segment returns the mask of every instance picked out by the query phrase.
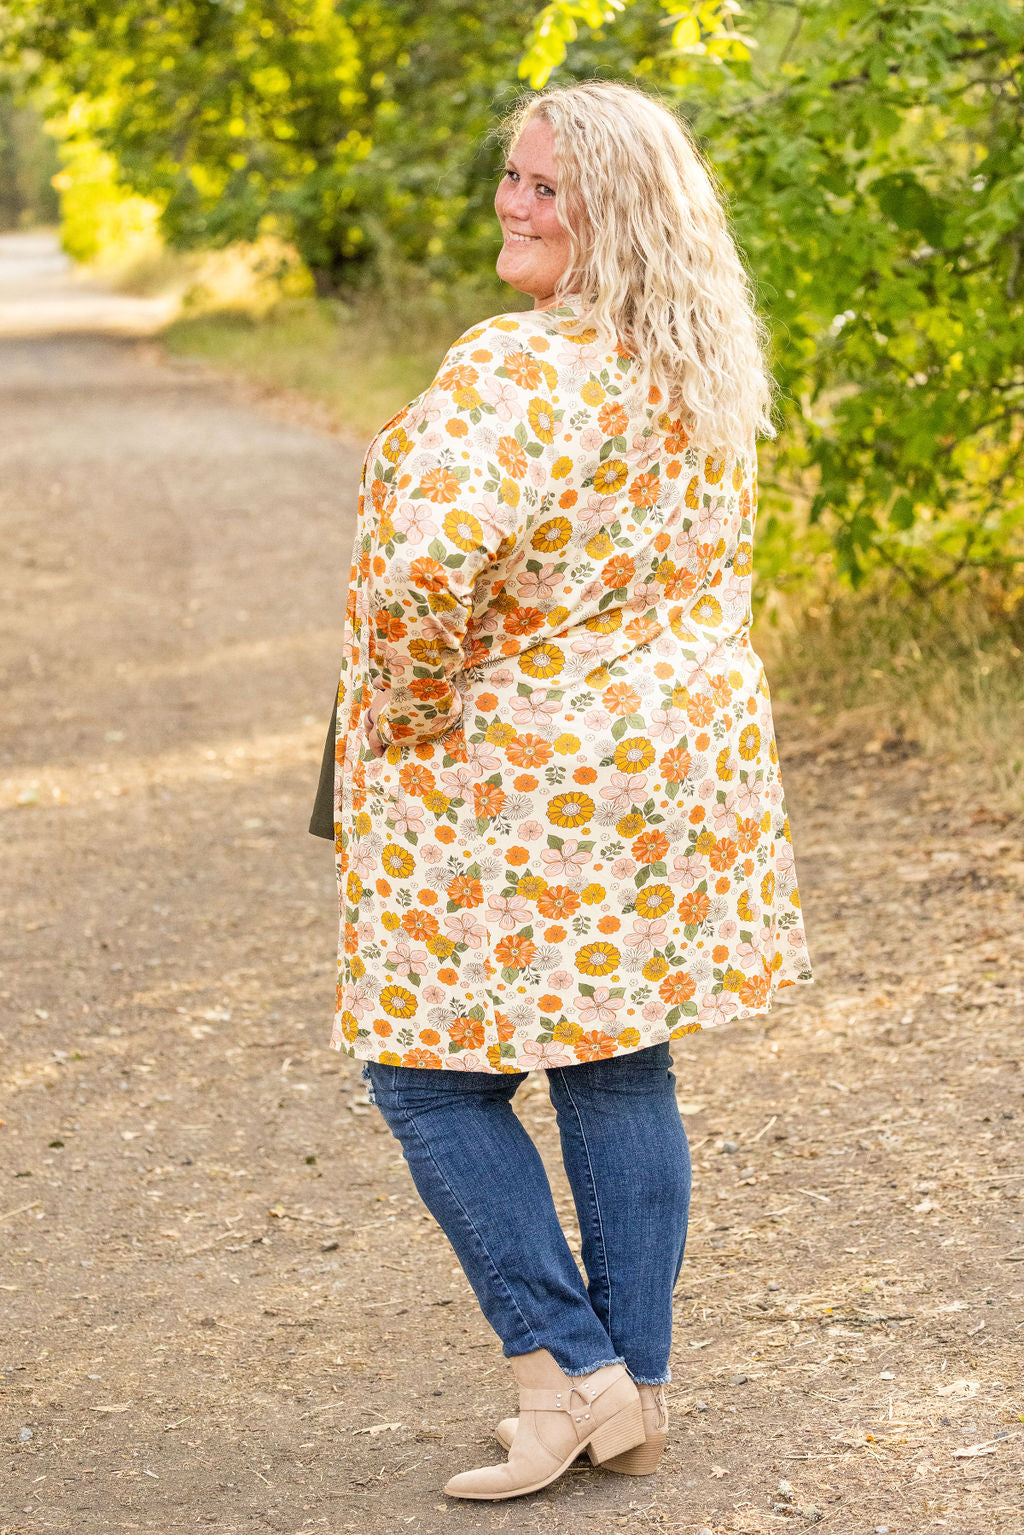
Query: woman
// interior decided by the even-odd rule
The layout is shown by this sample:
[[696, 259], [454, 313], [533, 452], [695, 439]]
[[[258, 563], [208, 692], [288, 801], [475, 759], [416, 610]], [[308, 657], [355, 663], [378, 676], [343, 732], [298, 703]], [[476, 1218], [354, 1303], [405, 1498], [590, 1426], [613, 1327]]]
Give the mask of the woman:
[[[683, 1257], [690, 1189], [689, 1150], [675, 1100], [668, 1042], [700, 1028], [767, 1011], [777, 988], [811, 979], [766, 684], [749, 639], [756, 432], [769, 432], [770, 395], [746, 281], [709, 174], [677, 119], [635, 88], [591, 82], [533, 96], [508, 125], [509, 160], [494, 203], [503, 234], [498, 275], [535, 301], [533, 312], [502, 314], [470, 330], [453, 346], [431, 386], [377, 434], [364, 468], [339, 699], [334, 823], [342, 921], [335, 1046], [362, 1060], [371, 1095], [401, 1145], [419, 1192], [449, 1238], [518, 1381], [520, 1414], [497, 1427], [508, 1461], [455, 1476], [444, 1490], [461, 1498], [502, 1499], [545, 1487], [580, 1454], [627, 1475], [653, 1471], [666, 1439], [672, 1294]], [[580, 1224], [587, 1287], [564, 1240], [540, 1157], [510, 1106], [517, 1087], [533, 1069], [545, 1069]]]

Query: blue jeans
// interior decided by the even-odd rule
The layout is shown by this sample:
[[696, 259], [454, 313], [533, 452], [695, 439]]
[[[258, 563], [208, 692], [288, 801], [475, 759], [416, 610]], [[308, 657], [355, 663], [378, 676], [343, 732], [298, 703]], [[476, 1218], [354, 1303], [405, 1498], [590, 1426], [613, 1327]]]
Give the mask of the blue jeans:
[[691, 1181], [689, 1149], [676, 1103], [668, 1043], [620, 1056], [546, 1071], [560, 1134], [562, 1156], [579, 1219], [586, 1287], [562, 1231], [541, 1157], [510, 1104], [526, 1073], [494, 1074], [364, 1063], [370, 1096], [399, 1142], [422, 1200], [446, 1234], [507, 1358], [545, 1348], [568, 1375], [584, 1375], [608, 1363], [624, 1363], [635, 1381], [658, 1384], [670, 1381], [672, 1297], [684, 1254]]

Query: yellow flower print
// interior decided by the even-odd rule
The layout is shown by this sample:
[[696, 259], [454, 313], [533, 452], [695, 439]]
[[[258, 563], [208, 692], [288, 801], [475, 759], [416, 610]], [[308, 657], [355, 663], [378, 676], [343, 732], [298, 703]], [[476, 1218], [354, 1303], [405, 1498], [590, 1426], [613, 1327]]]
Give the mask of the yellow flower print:
[[581, 947], [576, 954], [576, 967], [583, 973], [589, 975], [603, 975], [610, 974], [618, 968], [621, 957], [620, 950], [609, 942], [596, 942]]
[[729, 767], [730, 751], [729, 747], [723, 747], [718, 754], [716, 760], [716, 771], [718, 779], [723, 782], [729, 782], [734, 776], [733, 770]]
[[352, 1013], [346, 1010], [342, 1013], [340, 1022], [343, 1036], [350, 1042], [354, 1040], [357, 1036], [358, 1030], [358, 1022]]
[[447, 959], [454, 953], [454, 941], [442, 935], [435, 935], [426, 940], [426, 947], [436, 958]]
[[391, 843], [386, 845], [381, 856], [382, 865], [386, 873], [390, 876], [397, 879], [409, 878], [415, 867], [415, 860], [409, 851], [395, 844]]
[[[596, 614], [585, 621], [584, 627], [591, 632], [605, 634], [616, 632], [622, 625], [622, 610], [618, 608], [608, 608], [605, 612]], [[639, 698], [637, 694], [637, 703], [639, 706]], [[624, 712], [633, 712], [629, 710]]]
[[740, 918], [745, 921], [749, 921], [753, 920], [753, 916], [750, 906], [750, 895], [748, 890], [744, 889], [741, 893], [737, 905], [737, 913]]
[[463, 511], [454, 511], [447, 514], [442, 523], [446, 535], [460, 550], [471, 552], [482, 547], [483, 535], [481, 526], [477, 518], [470, 513]]
[[364, 962], [360, 956], [356, 955], [351, 958], [350, 965], [350, 970], [352, 978], [356, 980], [360, 979], [365, 973], [365, 966]]
[[385, 458], [392, 464], [397, 464], [412, 447], [412, 442], [402, 427], [398, 427], [389, 434], [382, 446], [381, 450]]
[[743, 483], [743, 469], [742, 460], [738, 459], [734, 464], [732, 476], [732, 483], [734, 490], [740, 491]]
[[362, 837], [368, 835], [372, 828], [372, 822], [368, 814], [362, 812], [356, 817], [355, 824], [355, 832], [358, 837]]
[[777, 765], [778, 761], [778, 757], [777, 744], [773, 736], [769, 741], [769, 758], [773, 765]]
[[642, 737], [633, 737], [621, 741], [616, 747], [614, 753], [614, 761], [616, 768], [625, 773], [639, 773], [650, 765], [656, 754], [655, 749], [650, 741]]
[[476, 388], [470, 387], [455, 389], [451, 397], [458, 408], [465, 410], [473, 410], [482, 403], [482, 397]]
[[767, 905], [771, 903], [774, 897], [775, 887], [775, 878], [774, 871], [768, 869], [761, 882], [760, 892], [762, 901]]
[[565, 828], [574, 827], [589, 823], [595, 811], [595, 801], [588, 795], [579, 791], [569, 791], [554, 797], [548, 804], [546, 814], [553, 824]]
[[379, 999], [381, 1008], [392, 1017], [406, 1019], [412, 1017], [416, 1011], [416, 997], [412, 992], [403, 987], [396, 984], [384, 986]]
[[449, 797], [441, 791], [435, 789], [427, 792], [423, 797], [423, 805], [434, 814], [438, 815], [442, 814], [447, 810], [450, 803]]
[[606, 891], [603, 885], [596, 883], [590, 883], [580, 893], [582, 901], [586, 904], [598, 904], [604, 900], [606, 895]]
[[631, 1049], [639, 1045], [641, 1036], [636, 1028], [630, 1027], [622, 1030], [618, 1036], [618, 1045], [620, 1049]]
[[798, 889], [794, 889], [791, 894], [790, 899], [790, 904], [795, 908], [799, 910], [801, 907], [801, 901]]
[[600, 405], [606, 397], [606, 391], [601, 383], [596, 378], [590, 378], [584, 386], [581, 392], [584, 402], [589, 405], [594, 406]]
[[398, 1053], [384, 1050], [380, 1053], [379, 1060], [382, 1065], [397, 1066], [402, 1064], [402, 1058]]
[[517, 732], [513, 726], [496, 721], [492, 721], [487, 727], [485, 734], [486, 741], [490, 744], [505, 746], [515, 739]]
[[382, 924], [387, 931], [394, 931], [398, 929], [400, 925], [400, 917], [396, 912], [390, 911], [385, 911], [382, 915], [381, 920]]
[[613, 552], [615, 545], [607, 532], [601, 531], [593, 536], [585, 545], [587, 553], [594, 559], [603, 559]]
[[552, 743], [553, 749], [561, 755], [571, 755], [579, 751], [581, 743], [579, 738], [571, 733], [565, 732], [556, 737]]
[[619, 836], [625, 838], [632, 838], [638, 835], [645, 825], [644, 817], [639, 813], [631, 813], [619, 820], [616, 824], [616, 830]]
[[721, 622], [722, 616], [722, 610], [718, 599], [710, 593], [705, 593], [696, 603], [691, 610], [690, 616], [693, 621], [705, 627], [713, 627]]
[[501, 481], [499, 487], [499, 496], [503, 503], [512, 506], [518, 506], [521, 496], [520, 487], [514, 479], [505, 476]]
[[518, 894], [528, 900], [534, 900], [544, 892], [548, 883], [544, 878], [536, 875], [524, 875], [518, 882], [516, 889]]
[[554, 676], [561, 672], [564, 666], [565, 658], [561, 650], [555, 644], [539, 644], [524, 653], [519, 660], [520, 669], [529, 676], [543, 678]]
[[714, 484], [720, 483], [723, 477], [726, 465], [725, 457], [718, 455], [708, 455], [705, 460], [704, 473], [709, 483]]
[[627, 463], [620, 459], [609, 459], [599, 467], [594, 476], [594, 488], [600, 495], [611, 494], [621, 489], [626, 481], [628, 473]]
[[749, 761], [756, 757], [760, 748], [761, 740], [761, 732], [759, 726], [753, 722], [744, 727], [740, 733], [739, 742], [739, 753], [743, 759]]
[[699, 477], [695, 475], [690, 481], [686, 492], [685, 499], [686, 505], [689, 509], [694, 510], [699, 509], [700, 503], [697, 493], [697, 488], [699, 484]]
[[565, 517], [556, 517], [547, 520], [538, 527], [531, 538], [531, 546], [544, 554], [560, 551], [568, 542], [572, 534], [572, 526]]
[[561, 479], [566, 477], [571, 471], [573, 467], [573, 460], [567, 456], [560, 456], [551, 467], [550, 474], [553, 479]]
[[578, 1023], [565, 1020], [558, 1023], [552, 1031], [553, 1039], [561, 1043], [573, 1043], [581, 1037], [583, 1032], [582, 1026]]
[[670, 967], [664, 956], [657, 954], [648, 960], [642, 968], [642, 974], [649, 981], [659, 981], [668, 973]]
[[733, 565], [733, 570], [736, 575], [743, 576], [749, 575], [753, 569], [752, 544], [748, 541], [743, 541], [737, 545], [734, 556]]
[[357, 905], [363, 893], [363, 887], [362, 882], [357, 874], [353, 871], [348, 874], [346, 891], [348, 901], [350, 905]]
[[710, 852], [717, 842], [717, 838], [715, 833], [709, 829], [705, 829], [698, 834], [695, 844], [695, 848], [698, 853], [703, 854]]
[[531, 401], [528, 407], [527, 413], [531, 428], [535, 437], [542, 443], [549, 444], [553, 442], [555, 423], [555, 416], [553, 406], [547, 401], [538, 398]]
[[746, 977], [743, 971], [735, 968], [731, 968], [726, 970], [723, 976], [723, 986], [725, 990], [737, 993], [746, 981]]
[[646, 887], [638, 893], [635, 904], [637, 915], [645, 919], [654, 919], [664, 915], [674, 905], [674, 896], [670, 886], [663, 884], [653, 884]]

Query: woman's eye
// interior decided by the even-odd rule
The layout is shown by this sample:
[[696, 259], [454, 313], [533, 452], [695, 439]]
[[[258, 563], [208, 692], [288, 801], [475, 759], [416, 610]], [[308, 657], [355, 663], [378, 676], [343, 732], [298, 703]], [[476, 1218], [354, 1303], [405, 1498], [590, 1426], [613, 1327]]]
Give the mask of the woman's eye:
[[539, 192], [546, 196], [555, 197], [555, 190], [552, 188], [543, 184], [539, 184], [538, 187]]
[[505, 175], [506, 178], [513, 182], [518, 180], [518, 173], [509, 168], [506, 168]]

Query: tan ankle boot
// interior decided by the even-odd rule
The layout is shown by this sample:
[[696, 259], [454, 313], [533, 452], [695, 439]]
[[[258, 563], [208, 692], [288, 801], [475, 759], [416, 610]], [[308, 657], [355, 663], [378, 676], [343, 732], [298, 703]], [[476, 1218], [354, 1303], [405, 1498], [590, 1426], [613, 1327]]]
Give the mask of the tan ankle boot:
[[510, 1361], [519, 1387], [520, 1412], [508, 1460], [502, 1464], [459, 1473], [444, 1486], [446, 1495], [493, 1501], [537, 1491], [558, 1477], [585, 1448], [599, 1464], [645, 1444], [645, 1431], [639, 1394], [623, 1365], [604, 1366], [585, 1377], [568, 1377], [547, 1350], [535, 1350]]
[[[645, 1442], [601, 1463], [603, 1468], [627, 1475], [650, 1475], [656, 1468], [667, 1441], [668, 1417], [664, 1387], [640, 1384], [638, 1388], [645, 1431]], [[495, 1430], [495, 1436], [505, 1449], [511, 1449], [518, 1424], [518, 1418], [509, 1417], [500, 1421]], [[591, 1446], [587, 1446], [586, 1452], [596, 1464], [596, 1459]]]

